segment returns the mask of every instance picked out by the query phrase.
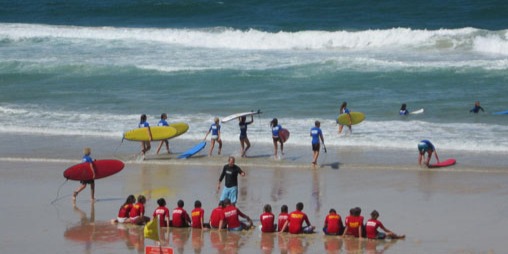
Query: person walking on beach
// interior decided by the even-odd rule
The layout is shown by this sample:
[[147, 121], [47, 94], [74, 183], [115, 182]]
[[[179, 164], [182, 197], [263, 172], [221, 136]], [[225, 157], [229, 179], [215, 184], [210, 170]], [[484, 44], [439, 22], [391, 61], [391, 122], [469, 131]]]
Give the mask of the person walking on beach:
[[227, 197], [233, 205], [237, 203], [238, 185], [238, 175], [245, 176], [245, 172], [239, 167], [235, 163], [235, 159], [232, 155], [228, 159], [228, 164], [224, 165], [222, 172], [218, 181], [217, 187], [217, 191], [221, 190], [220, 189], [221, 182], [225, 177], [225, 186], [223, 190], [220, 199], [223, 202]]
[[[289, 228], [288, 231], [291, 234], [309, 233], [313, 233], [315, 228], [316, 227], [312, 226], [306, 214], [302, 211], [304, 207], [303, 203], [299, 201], [296, 205], [296, 210], [290, 213], [288, 219], [288, 220], [283, 227], [281, 231], [282, 232], [284, 231], [287, 226]], [[303, 222], [305, 222], [307, 226], [303, 227], [301, 226], [303, 226]]]
[[[439, 158], [437, 154], [437, 152], [434, 145], [428, 140], [421, 140], [418, 144], [419, 155], [418, 160], [419, 165], [422, 165], [422, 161], [425, 160], [425, 165], [429, 166], [432, 155], [434, 154], [435, 158], [439, 164]], [[425, 153], [427, 153], [427, 158], [425, 159]]]
[[250, 148], [250, 142], [247, 136], [247, 127], [248, 125], [253, 123], [254, 120], [253, 115], [250, 115], [251, 119], [249, 122], [246, 122], [246, 116], [243, 116], [239, 118], [240, 136], [239, 136], [241, 147], [241, 157], [245, 157], [246, 155], [247, 150]]
[[[384, 238], [398, 239], [405, 238], [405, 235], [398, 235], [384, 227], [384, 226], [382, 222], [378, 220], [379, 214], [375, 209], [371, 213], [371, 219], [368, 220], [365, 226], [366, 228], [366, 235], [368, 239], [386, 239]], [[386, 232], [386, 234], [378, 231], [378, 228], [380, 228]]]
[[[347, 107], [347, 102], [344, 101], [341, 105], [339, 112], [339, 115], [343, 114], [347, 114], [348, 116], [348, 120], [349, 124], [347, 125], [350, 132], [351, 133], [352, 133], [352, 129], [351, 125], [352, 121], [351, 118], [350, 111]], [[343, 125], [339, 124], [339, 127], [338, 134], [341, 134], [343, 129]]]
[[73, 202], [75, 202], [78, 194], [83, 190], [85, 189], [87, 184], [91, 185], [90, 186], [91, 194], [91, 202], [95, 201], [94, 192], [95, 194], [95, 180], [94, 182], [95, 176], [95, 170], [94, 161], [91, 157], [91, 148], [87, 147], [86, 146], [83, 150], [84, 157], [83, 155], [82, 162], [84, 163], [88, 163], [93, 176], [91, 180], [86, 180], [80, 181], [80, 185], [73, 193]]
[[271, 129], [274, 148], [274, 158], [277, 158], [278, 151], [278, 147], [277, 143], [280, 143], [280, 147], [281, 155], [284, 155], [283, 148], [283, 142], [279, 135], [279, 133], [282, 129], [282, 127], [279, 123], [278, 125], [278, 120], [277, 118], [273, 118], [270, 124]]
[[[169, 144], [168, 140], [161, 140], [156, 152], [156, 154], [160, 154], [159, 153], [163, 145], [165, 144], [166, 149], [168, 154], [170, 154], [169, 145]], [[166, 113], [162, 113], [160, 119], [160, 120], [157, 125], [158, 126], [169, 126], [168, 122], [166, 121], [167, 117], [167, 115]]]
[[320, 145], [322, 142], [324, 146], [324, 140], [323, 136], [322, 131], [320, 128], [320, 123], [319, 121], [315, 121], [315, 125], [310, 131], [310, 135], [312, 139], [311, 145], [312, 143], [313, 157], [312, 163], [315, 167], [316, 166], [320, 151]]
[[483, 113], [484, 111], [484, 109], [480, 106], [480, 102], [478, 101], [476, 101], [474, 107], [469, 111], [476, 114], [479, 113], [480, 109]]
[[147, 122], [147, 118], [146, 114], [142, 114], [140, 117], [140, 121], [138, 125], [138, 128], [147, 128], [148, 135], [149, 137], [149, 141], [141, 141], [141, 145], [142, 149], [141, 154], [144, 155], [145, 155], [145, 153], [151, 149], [151, 143], [152, 137], [149, 123]]
[[212, 156], [212, 154], [216, 141], [219, 145], [218, 150], [218, 155], [222, 154], [221, 153], [222, 148], [221, 131], [220, 132], [221, 127], [219, 121], [220, 121], [218, 117], [214, 117], [214, 122], [210, 127], [204, 138], [205, 141], [207, 137], [211, 132], [211, 144], [209, 152], [209, 156]]

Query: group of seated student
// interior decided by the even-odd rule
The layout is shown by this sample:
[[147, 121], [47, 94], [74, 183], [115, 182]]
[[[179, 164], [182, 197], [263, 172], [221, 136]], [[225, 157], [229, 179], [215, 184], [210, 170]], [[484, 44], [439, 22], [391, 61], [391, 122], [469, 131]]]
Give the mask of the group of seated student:
[[[378, 220], [379, 214], [375, 209], [371, 213], [371, 217], [364, 225], [364, 218], [361, 214], [361, 207], [350, 208], [350, 214], [345, 218], [344, 225], [342, 222], [341, 216], [337, 213], [335, 209], [330, 209], [329, 213], [326, 217], [324, 222], [323, 231], [326, 235], [337, 235], [361, 238], [365, 237], [369, 239], [386, 239], [384, 238], [398, 239], [405, 238], [405, 235], [398, 235], [386, 228], [381, 221]], [[379, 232], [377, 228], [381, 228], [385, 232]]]
[[[248, 230], [253, 228], [253, 223], [250, 217], [246, 215], [238, 208], [227, 199], [220, 201], [217, 207], [212, 210], [210, 217], [209, 222], [205, 224], [204, 217], [205, 213], [199, 200], [195, 201], [194, 208], [189, 215], [184, 208], [184, 200], [178, 200], [177, 205], [170, 214], [169, 210], [166, 206], [166, 202], [164, 198], [157, 199], [158, 206], [153, 213], [153, 217], [158, 216], [160, 227], [190, 227], [200, 229], [208, 228], [222, 230], [235, 231]], [[405, 235], [399, 235], [389, 230], [378, 220], [379, 214], [375, 209], [371, 213], [371, 217], [364, 225], [364, 218], [361, 214], [361, 207], [350, 208], [350, 214], [345, 219], [343, 224], [341, 216], [332, 207], [327, 215], [322, 229], [325, 235], [330, 235], [347, 236], [361, 238], [365, 237], [369, 239], [383, 239], [387, 238], [396, 239], [405, 238]], [[272, 212], [272, 208], [270, 204], [266, 204], [260, 217], [260, 228], [263, 233], [283, 232], [287, 232], [291, 234], [314, 233], [315, 227], [310, 222], [307, 216], [303, 211], [304, 206], [302, 202], [298, 202], [294, 211], [288, 214], [288, 206], [283, 204], [275, 224], [275, 216]], [[146, 199], [142, 194], [138, 198], [137, 204], [133, 195], [129, 195], [126, 201], [120, 208], [117, 219], [112, 220], [116, 223], [132, 223], [138, 225], [143, 225], [151, 219], [144, 215], [144, 206]], [[378, 232], [379, 227], [385, 232]], [[247, 221], [241, 221], [241, 217]]]

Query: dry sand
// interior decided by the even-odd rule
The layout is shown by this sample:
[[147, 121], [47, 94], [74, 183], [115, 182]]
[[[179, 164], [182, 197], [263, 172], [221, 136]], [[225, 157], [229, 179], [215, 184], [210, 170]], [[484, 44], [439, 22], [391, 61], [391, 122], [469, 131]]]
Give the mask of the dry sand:
[[[451, 168], [431, 170], [415, 166], [416, 152], [412, 151], [379, 151], [371, 149], [349, 149], [328, 147], [328, 154], [322, 154], [320, 161], [323, 166], [312, 170], [310, 163], [311, 154], [308, 148], [287, 148], [285, 158], [281, 160], [271, 159], [271, 146], [256, 145], [250, 154], [252, 158], [239, 158], [236, 163], [248, 173], [240, 181], [238, 208], [258, 222], [264, 204], [271, 204], [275, 214], [279, 213], [281, 205], [286, 204], [293, 210], [297, 202], [303, 202], [311, 223], [319, 229], [317, 234], [301, 236], [270, 234], [263, 235], [257, 230], [239, 233], [179, 229], [170, 231], [169, 243], [177, 253], [406, 253], [506, 253], [506, 230], [508, 226], [508, 171], [503, 165], [504, 156], [493, 154], [462, 154], [458, 152], [441, 152], [441, 156], [458, 157], [459, 164]], [[131, 154], [137, 151], [138, 145], [122, 144], [118, 149], [118, 143], [102, 139], [92, 140], [87, 139], [68, 141], [64, 138], [44, 137], [17, 139], [18, 146], [9, 150], [6, 144], [14, 137], [1, 137], [3, 155], [0, 159], [0, 192], [3, 198], [1, 204], [0, 253], [143, 253], [145, 244], [152, 245], [154, 241], [142, 239], [142, 227], [118, 227], [108, 222], [115, 217], [119, 207], [128, 194], [143, 194], [147, 196], [147, 214], [152, 214], [158, 197], [165, 197], [171, 210], [179, 198], [186, 202], [185, 208], [190, 211], [196, 198], [201, 201], [208, 217], [212, 208], [216, 206], [219, 196], [215, 189], [220, 170], [227, 160], [227, 154], [237, 152], [238, 144], [232, 144], [225, 148], [224, 155], [210, 158], [202, 156], [182, 161], [170, 156], [149, 156], [148, 160], [138, 162]], [[365, 218], [374, 208], [380, 212], [380, 219], [389, 229], [408, 236], [405, 240], [391, 241], [371, 241], [323, 236], [320, 230], [328, 210], [334, 207], [344, 218], [351, 207], [361, 206]], [[94, 158], [122, 158], [126, 163], [126, 168], [116, 175], [96, 181], [96, 203], [89, 202], [89, 187], [81, 193], [74, 207], [70, 195], [79, 183], [71, 181], [66, 182], [62, 175], [64, 169], [80, 160], [81, 147], [92, 146]], [[172, 142], [173, 150], [180, 153], [191, 144]]]

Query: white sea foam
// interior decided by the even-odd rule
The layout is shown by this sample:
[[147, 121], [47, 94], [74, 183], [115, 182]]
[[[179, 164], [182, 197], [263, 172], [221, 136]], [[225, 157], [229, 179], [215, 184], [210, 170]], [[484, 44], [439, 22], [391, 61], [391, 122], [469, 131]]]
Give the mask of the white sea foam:
[[[508, 126], [492, 124], [472, 123], [438, 123], [415, 120], [405, 121], [401, 120], [375, 121], [367, 120], [360, 124], [353, 126], [353, 134], [349, 134], [346, 127], [343, 135], [338, 135], [336, 122], [330, 119], [280, 118], [278, 122], [291, 131], [290, 139], [286, 145], [289, 150], [291, 146], [310, 146], [309, 132], [315, 119], [321, 121], [326, 145], [331, 147], [338, 146], [415, 149], [417, 142], [422, 139], [429, 139], [441, 148], [468, 151], [483, 151], [504, 152], [508, 151]], [[136, 127], [139, 116], [115, 114], [70, 112], [56, 112], [33, 109], [24, 109], [1, 106], [0, 111], [0, 133], [21, 133], [43, 135], [55, 135], [111, 137], [121, 139], [123, 132]], [[214, 116], [207, 114], [186, 115], [172, 114], [169, 122], [187, 122], [190, 126], [189, 132], [177, 138], [188, 140], [202, 140], [211, 123]], [[269, 125], [270, 118], [255, 118], [255, 123], [249, 126], [249, 137], [252, 143], [270, 144], [272, 140]], [[222, 139], [228, 143], [237, 143], [239, 132], [237, 122], [227, 123], [222, 124]], [[149, 122], [154, 127], [158, 121], [158, 115], [148, 115]]]

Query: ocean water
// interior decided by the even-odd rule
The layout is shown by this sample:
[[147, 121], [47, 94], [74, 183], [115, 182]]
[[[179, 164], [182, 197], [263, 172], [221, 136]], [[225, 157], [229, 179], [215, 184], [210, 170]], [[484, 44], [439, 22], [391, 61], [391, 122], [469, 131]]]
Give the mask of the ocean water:
[[[178, 139], [199, 140], [203, 138], [214, 117], [258, 109], [263, 112], [248, 129], [251, 142], [270, 144], [269, 121], [275, 117], [292, 132], [289, 145], [306, 145], [310, 143], [309, 131], [315, 120], [321, 120], [327, 146], [341, 146], [415, 149], [419, 139], [430, 139], [440, 148], [468, 151], [508, 152], [508, 115], [495, 115], [491, 113], [508, 110], [508, 5], [503, 1], [428, 1], [417, 3], [394, 1], [256, 1], [38, 1], [0, 2], [0, 136], [13, 134], [122, 137], [122, 133], [137, 126], [140, 114], [147, 114], [152, 125], [156, 124], [162, 111], [168, 113], [170, 122], [187, 122], [191, 130]], [[366, 121], [353, 127], [353, 134], [338, 135], [336, 121], [339, 105], [346, 100], [350, 110], [366, 113]], [[235, 121], [223, 124], [222, 135], [226, 142], [237, 142], [239, 130]], [[421, 115], [398, 116], [401, 103], [407, 103], [409, 110], [426, 109]], [[486, 111], [475, 115], [468, 112], [478, 99]]]

